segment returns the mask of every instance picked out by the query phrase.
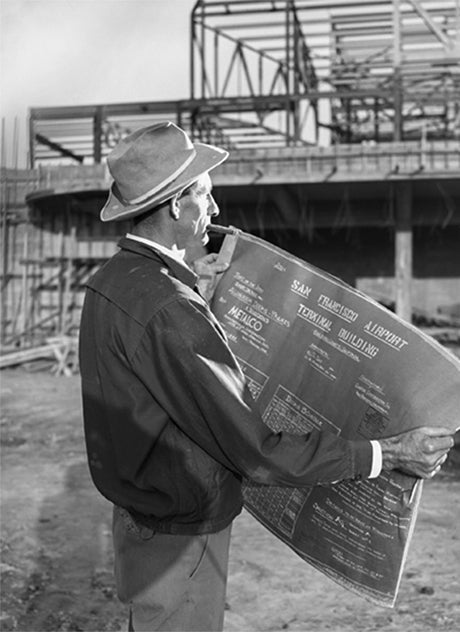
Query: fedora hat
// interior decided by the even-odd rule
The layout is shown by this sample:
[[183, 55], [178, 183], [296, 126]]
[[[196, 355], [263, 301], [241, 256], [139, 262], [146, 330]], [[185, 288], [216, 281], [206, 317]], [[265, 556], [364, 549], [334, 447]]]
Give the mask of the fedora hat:
[[228, 156], [228, 152], [220, 148], [202, 143], [192, 143], [186, 133], [172, 122], [166, 121], [136, 131], [123, 139], [108, 156], [107, 161], [113, 180], [107, 201], [100, 214], [101, 220], [105, 222], [131, 218], [170, 199], [188, 187], [202, 175], [223, 162]]

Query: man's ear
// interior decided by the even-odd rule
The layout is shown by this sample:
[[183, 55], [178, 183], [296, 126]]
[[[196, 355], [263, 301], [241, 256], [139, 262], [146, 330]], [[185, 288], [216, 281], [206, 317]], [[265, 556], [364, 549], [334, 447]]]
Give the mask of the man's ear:
[[180, 196], [176, 195], [170, 200], [170, 215], [173, 219], [177, 221], [179, 219], [180, 215], [180, 204], [179, 197]]

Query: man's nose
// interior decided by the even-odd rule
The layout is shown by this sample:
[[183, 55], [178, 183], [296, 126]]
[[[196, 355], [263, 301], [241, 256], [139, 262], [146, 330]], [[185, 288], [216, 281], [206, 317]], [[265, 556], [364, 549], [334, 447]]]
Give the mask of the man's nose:
[[220, 211], [219, 207], [212, 196], [211, 197], [210, 202], [208, 210], [208, 214], [212, 217], [218, 216]]

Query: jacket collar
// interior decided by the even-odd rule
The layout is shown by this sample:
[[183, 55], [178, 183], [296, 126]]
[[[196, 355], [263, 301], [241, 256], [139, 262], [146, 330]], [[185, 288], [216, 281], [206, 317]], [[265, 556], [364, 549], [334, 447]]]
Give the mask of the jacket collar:
[[152, 246], [147, 245], [127, 237], [122, 237], [118, 243], [118, 246], [122, 249], [130, 251], [142, 256], [144, 256], [156, 260], [161, 260], [177, 279], [189, 286], [193, 289], [196, 285], [198, 277], [185, 263], [183, 264], [174, 258], [169, 256], [165, 253], [159, 251]]

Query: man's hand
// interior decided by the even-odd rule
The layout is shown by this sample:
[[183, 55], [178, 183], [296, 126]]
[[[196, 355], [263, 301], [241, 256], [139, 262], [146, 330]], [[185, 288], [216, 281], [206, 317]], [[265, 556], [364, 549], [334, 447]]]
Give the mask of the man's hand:
[[192, 267], [199, 278], [197, 284], [201, 293], [208, 302], [210, 301], [213, 295], [219, 279], [219, 275], [228, 269], [229, 265], [226, 263], [217, 263], [218, 253], [211, 253], [194, 261]]
[[387, 470], [398, 469], [406, 473], [423, 478], [431, 478], [438, 473], [442, 465], [447, 458], [448, 451], [455, 445], [452, 431], [445, 428], [422, 427], [388, 438], [379, 440], [382, 448], [383, 465], [382, 469]]

